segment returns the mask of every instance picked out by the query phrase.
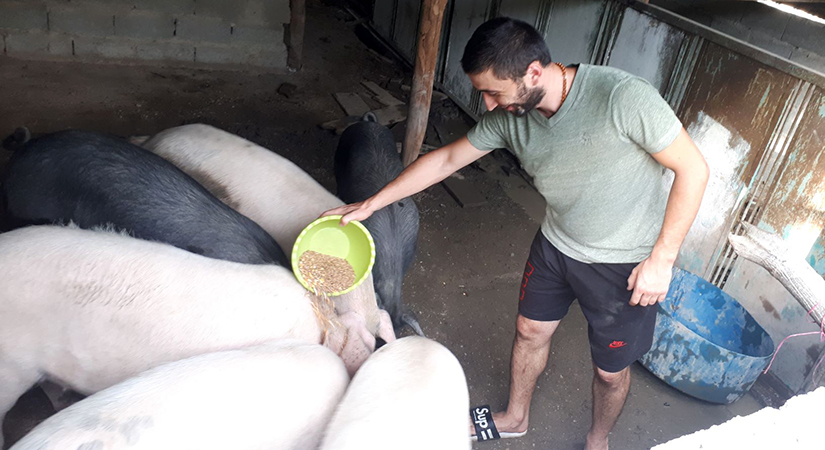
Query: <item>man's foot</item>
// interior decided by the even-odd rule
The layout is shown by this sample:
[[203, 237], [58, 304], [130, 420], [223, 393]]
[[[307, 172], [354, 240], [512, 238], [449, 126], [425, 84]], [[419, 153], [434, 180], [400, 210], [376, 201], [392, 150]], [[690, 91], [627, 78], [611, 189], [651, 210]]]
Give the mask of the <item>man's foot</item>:
[[[526, 418], [521, 420], [517, 419], [513, 416], [508, 416], [506, 412], [498, 412], [492, 414], [493, 421], [499, 433], [525, 433], [528, 427], [528, 421]], [[470, 424], [470, 436], [475, 436], [475, 428], [471, 419]]]
[[585, 446], [585, 450], [608, 450], [608, 439], [607, 437], [600, 439], [594, 437], [589, 433], [588, 433]]

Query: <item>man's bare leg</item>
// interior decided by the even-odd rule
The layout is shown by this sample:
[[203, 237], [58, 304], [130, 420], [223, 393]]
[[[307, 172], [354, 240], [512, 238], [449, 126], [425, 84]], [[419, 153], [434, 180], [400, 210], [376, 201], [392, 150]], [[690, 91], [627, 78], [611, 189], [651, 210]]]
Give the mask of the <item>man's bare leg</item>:
[[[527, 430], [530, 404], [537, 380], [546, 366], [552, 336], [561, 321], [545, 322], [528, 319], [519, 314], [517, 318], [516, 331], [511, 358], [511, 370], [510, 393], [507, 411], [493, 414], [493, 419], [499, 432], [521, 432]], [[474, 434], [474, 429], [470, 432]]]
[[585, 450], [608, 450], [608, 436], [617, 421], [625, 402], [630, 387], [630, 367], [626, 368], [619, 372], [613, 373], [603, 371], [594, 365], [594, 376], [592, 386], [593, 404], [592, 425], [587, 437]]

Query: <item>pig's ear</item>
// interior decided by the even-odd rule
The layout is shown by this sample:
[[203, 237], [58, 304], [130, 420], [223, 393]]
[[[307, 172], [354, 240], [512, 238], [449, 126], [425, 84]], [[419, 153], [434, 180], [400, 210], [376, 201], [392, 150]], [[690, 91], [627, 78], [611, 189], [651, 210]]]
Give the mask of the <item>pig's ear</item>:
[[29, 130], [25, 127], [19, 127], [9, 136], [3, 140], [2, 145], [4, 148], [10, 151], [15, 151], [23, 147], [23, 145], [31, 139], [31, 134]]

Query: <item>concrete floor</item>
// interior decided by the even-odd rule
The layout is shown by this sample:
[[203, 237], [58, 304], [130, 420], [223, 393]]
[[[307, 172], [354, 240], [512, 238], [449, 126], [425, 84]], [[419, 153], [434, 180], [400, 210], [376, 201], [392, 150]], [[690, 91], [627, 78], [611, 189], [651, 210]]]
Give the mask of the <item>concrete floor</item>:
[[[369, 53], [352, 31], [356, 23], [344, 11], [324, 3], [309, 2], [304, 71], [290, 74], [164, 68], [160, 66], [112, 65], [23, 61], [0, 57], [0, 136], [5, 137], [18, 125], [28, 126], [35, 134], [76, 127], [125, 135], [148, 134], [185, 123], [205, 122], [230, 131], [287, 156], [330, 189], [334, 189], [332, 157], [338, 137], [316, 125], [344, 115], [331, 95], [336, 92], [368, 93], [359, 83], [365, 79], [385, 85], [399, 97], [403, 95], [397, 78], [410, 82], [407, 72]], [[404, 283], [405, 302], [418, 314], [426, 334], [453, 350], [466, 371], [472, 405], [489, 403], [495, 410], [506, 405], [510, 354], [521, 271], [540, 218], [541, 207], [518, 175], [467, 168], [460, 173], [488, 198], [485, 206], [461, 209], [440, 185], [415, 196], [422, 214], [417, 258]], [[540, 379], [532, 407], [530, 428], [526, 437], [494, 443], [474, 444], [474, 448], [503, 449], [582, 449], [591, 414], [590, 391], [591, 369], [584, 317], [575, 306], [557, 331], [546, 372]], [[729, 407], [701, 402], [674, 391], [637, 364], [632, 367], [633, 381], [627, 404], [611, 437], [612, 449], [643, 449], [756, 410], [761, 406], [748, 395]], [[12, 443], [50, 413], [41, 393], [32, 390], [6, 419], [5, 434]], [[470, 122], [448, 101], [435, 107], [430, 117], [458, 135]], [[282, 82], [294, 83], [300, 89], [289, 99], [275, 92]], [[484, 167], [496, 167], [501, 161], [486, 155]], [[404, 407], [399, 404], [399, 421]]]

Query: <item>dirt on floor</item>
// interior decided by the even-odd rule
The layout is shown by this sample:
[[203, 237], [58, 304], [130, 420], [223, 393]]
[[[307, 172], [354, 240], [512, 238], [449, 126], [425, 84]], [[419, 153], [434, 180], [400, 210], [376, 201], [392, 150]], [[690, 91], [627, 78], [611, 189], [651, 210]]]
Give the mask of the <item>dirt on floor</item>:
[[[304, 69], [295, 73], [190, 69], [140, 65], [29, 61], [0, 57], [0, 138], [25, 124], [35, 135], [69, 128], [103, 131], [125, 136], [146, 135], [186, 123], [207, 123], [232, 132], [289, 158], [333, 192], [332, 160], [338, 136], [317, 126], [345, 115], [331, 94], [338, 92], [357, 92], [375, 107], [361, 81], [374, 81], [405, 101], [411, 74], [402, 64], [389, 62], [369, 51], [353, 32], [359, 22], [337, 6], [310, 1], [307, 15]], [[535, 205], [536, 194], [501, 155], [490, 155], [458, 174], [484, 197], [484, 205], [461, 208], [440, 184], [414, 196], [422, 213], [417, 257], [404, 283], [404, 301], [418, 316], [426, 334], [450, 348], [464, 366], [472, 404], [489, 404], [495, 409], [506, 407], [510, 357], [519, 287], [528, 249], [541, 217], [541, 205]], [[575, 305], [557, 331], [545, 374], [540, 378], [532, 407], [529, 432], [524, 438], [474, 444], [474, 448], [505, 449], [582, 449], [591, 418], [590, 382], [592, 372], [587, 341], [587, 326], [579, 309]], [[634, 379], [626, 406], [611, 436], [612, 449], [643, 449], [760, 408], [749, 395], [729, 406], [707, 404], [673, 390], [636, 364], [632, 369]], [[51, 413], [43, 393], [34, 389], [24, 397], [6, 419], [4, 430], [10, 444]], [[448, 100], [434, 105], [430, 120], [452, 133], [429, 131], [428, 142], [436, 146], [458, 137], [473, 122]], [[288, 96], [277, 92], [284, 82], [298, 87]], [[404, 420], [404, 405], [398, 405], [398, 420]], [[403, 136], [403, 123], [395, 126], [396, 136]]]

